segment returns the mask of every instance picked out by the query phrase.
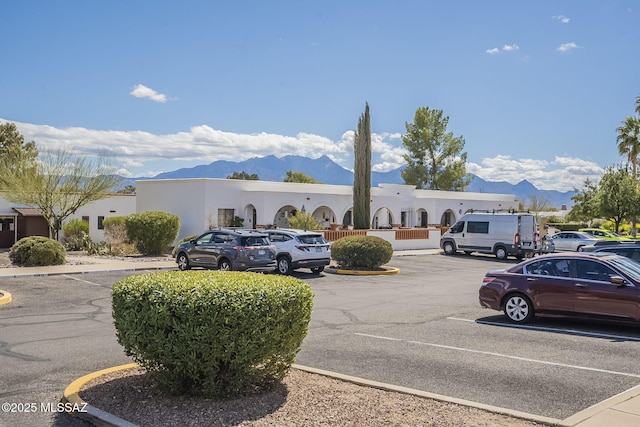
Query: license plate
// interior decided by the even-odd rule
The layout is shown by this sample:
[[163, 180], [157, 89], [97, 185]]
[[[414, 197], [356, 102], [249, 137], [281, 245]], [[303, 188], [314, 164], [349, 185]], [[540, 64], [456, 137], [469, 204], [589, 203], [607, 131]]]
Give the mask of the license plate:
[[316, 247], [316, 252], [322, 252], [322, 248], [320, 247]]
[[265, 255], [266, 251], [264, 250], [258, 250], [258, 255]]

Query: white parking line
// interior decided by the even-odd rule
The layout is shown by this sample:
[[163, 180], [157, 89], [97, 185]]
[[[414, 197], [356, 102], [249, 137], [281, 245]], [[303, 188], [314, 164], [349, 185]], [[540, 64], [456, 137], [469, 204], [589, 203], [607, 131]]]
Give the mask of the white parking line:
[[81, 279], [77, 277], [69, 275], [61, 275], [64, 277], [75, 280], [81, 282], [93, 285], [100, 286], [104, 286], [104, 285], [97, 283]]
[[640, 342], [640, 337], [629, 336], [592, 332], [561, 328], [554, 328], [537, 326], [513, 324], [497, 322], [482, 321], [452, 317], [448, 317], [445, 319], [486, 325], [499, 326], [509, 328], [551, 332], [557, 332], [580, 336], [615, 339]]
[[640, 378], [640, 375], [623, 372], [615, 371], [561, 363], [521, 357], [492, 352], [470, 349], [458, 347], [439, 344], [407, 340], [361, 333], [355, 333], [355, 335], [371, 338], [378, 339], [398, 341], [402, 341], [406, 343], [445, 349], [485, 355], [504, 358], [508, 359], [559, 367], [588, 371], [635, 378]]

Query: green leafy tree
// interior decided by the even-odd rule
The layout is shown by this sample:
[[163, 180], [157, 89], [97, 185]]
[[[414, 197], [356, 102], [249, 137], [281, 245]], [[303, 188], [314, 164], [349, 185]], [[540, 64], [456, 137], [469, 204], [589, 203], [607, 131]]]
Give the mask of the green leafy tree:
[[[20, 134], [14, 123], [4, 123], [0, 125], [0, 173], [3, 175], [5, 171], [34, 167], [34, 162], [38, 155], [36, 145], [34, 141], [25, 142], [23, 135]], [[0, 175], [0, 185], [2, 189], [7, 189], [5, 180]]]
[[359, 119], [358, 124], [358, 128], [354, 137], [354, 176], [353, 199], [353, 221], [354, 229], [370, 229], [370, 223], [371, 178], [371, 132], [369, 107], [367, 102], [364, 112]]
[[598, 196], [600, 216], [614, 221], [615, 225], [615, 230], [617, 233], [623, 221], [638, 215], [640, 200], [640, 185], [637, 179], [628, 168], [617, 168], [609, 167], [605, 172], [599, 184]]
[[297, 171], [288, 170], [286, 173], [286, 176], [283, 181], [284, 182], [300, 183], [321, 184], [322, 182], [317, 181], [313, 178], [301, 172]]
[[570, 198], [575, 203], [565, 218], [569, 221], [588, 221], [599, 216], [598, 185], [586, 179], [581, 190], [575, 189], [578, 192]]
[[231, 175], [227, 176], [227, 179], [248, 180], [259, 180], [259, 178], [257, 174], [248, 174], [247, 172], [243, 171], [239, 172], [235, 171]]
[[413, 123], [406, 123], [406, 133], [402, 138], [404, 146], [409, 153], [403, 156], [408, 165], [402, 170], [401, 175], [406, 184], [414, 185], [418, 188], [423, 189], [457, 191], [464, 191], [470, 181], [466, 171], [467, 152], [462, 152], [465, 142], [462, 136], [454, 137], [452, 132], [447, 132], [449, 117], [443, 115], [443, 110], [432, 110], [427, 107], [421, 107], [416, 111]]
[[76, 212], [79, 208], [95, 201], [109, 197], [113, 195], [113, 189], [120, 183], [121, 178], [109, 173], [113, 168], [108, 157], [100, 155], [92, 159], [82, 155], [76, 155], [64, 148], [40, 154], [31, 167], [19, 168], [2, 167], [0, 171], [0, 181], [7, 192], [3, 195], [9, 201], [39, 209], [48, 223], [51, 233], [57, 240], [59, 231], [64, 220]]
[[136, 194], [136, 187], [132, 185], [126, 185], [124, 188], [117, 191], [118, 194]]

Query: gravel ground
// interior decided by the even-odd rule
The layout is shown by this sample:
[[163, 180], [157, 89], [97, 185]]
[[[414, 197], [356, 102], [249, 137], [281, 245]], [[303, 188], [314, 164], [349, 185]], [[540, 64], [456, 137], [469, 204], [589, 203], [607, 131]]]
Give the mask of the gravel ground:
[[80, 397], [94, 406], [141, 426], [243, 426], [247, 427], [348, 426], [386, 427], [391, 426], [427, 426], [450, 427], [472, 426], [483, 427], [519, 427], [544, 425], [538, 423], [455, 404], [363, 386], [292, 368], [287, 376], [272, 391], [258, 395], [222, 401], [183, 397], [166, 397], [156, 394], [143, 370], [135, 369], [113, 373], [99, 378], [85, 385], [80, 391]]
[[[363, 386], [307, 372], [293, 368], [281, 383], [270, 392], [254, 396], [222, 401], [185, 397], [165, 397], [157, 394], [151, 386], [146, 374], [140, 369], [121, 371], [100, 377], [85, 385], [80, 392], [80, 397], [93, 406], [141, 426], [163, 427], [168, 426], [249, 426], [253, 427], [334, 426], [420, 426], [457, 427], [466, 426], [489, 427], [511, 427], [538, 426], [543, 424], [456, 404]], [[67, 253], [67, 264], [88, 264], [86, 257], [80, 253]], [[20, 267], [11, 263], [7, 251], [0, 253], [0, 268]], [[169, 256], [157, 257], [117, 257], [123, 259], [142, 261], [151, 260], [166, 260]]]

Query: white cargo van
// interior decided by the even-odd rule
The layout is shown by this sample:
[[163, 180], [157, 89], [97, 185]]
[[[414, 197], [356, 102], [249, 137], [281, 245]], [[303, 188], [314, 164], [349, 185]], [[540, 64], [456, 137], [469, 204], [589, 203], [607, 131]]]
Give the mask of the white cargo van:
[[509, 256], [513, 256], [519, 259], [530, 256], [538, 251], [539, 241], [539, 235], [534, 215], [526, 213], [481, 213], [476, 212], [463, 215], [442, 237], [440, 241], [440, 246], [448, 256], [460, 251], [469, 254], [473, 252], [492, 253], [499, 259], [505, 259]]

